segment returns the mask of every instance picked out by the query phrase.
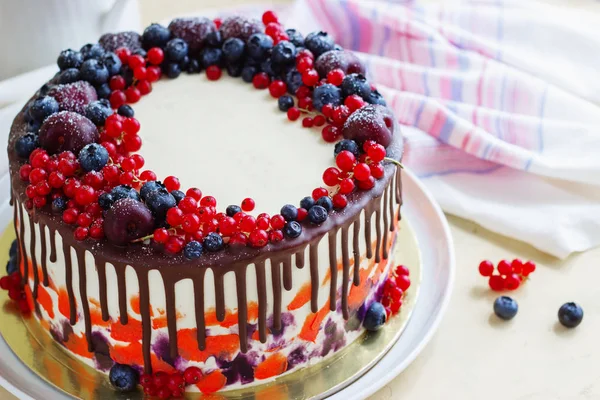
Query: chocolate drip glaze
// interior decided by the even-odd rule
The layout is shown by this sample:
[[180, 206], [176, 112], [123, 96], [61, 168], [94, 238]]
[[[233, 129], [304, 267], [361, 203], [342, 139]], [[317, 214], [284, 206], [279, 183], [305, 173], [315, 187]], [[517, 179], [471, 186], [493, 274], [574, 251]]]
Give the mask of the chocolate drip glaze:
[[96, 267], [98, 274], [99, 296], [100, 304], [102, 319], [104, 321], [108, 321], [110, 317], [109, 317], [107, 301], [107, 293], [106, 270], [106, 263], [96, 263]]
[[283, 267], [283, 280], [284, 288], [288, 291], [292, 289], [292, 264], [291, 259], [292, 255], [290, 254], [284, 258], [282, 263]]
[[247, 352], [247, 315], [246, 274], [247, 265], [245, 268], [235, 271], [236, 283], [238, 310], [238, 324], [240, 344], [240, 350], [243, 354]]
[[344, 226], [341, 231], [342, 259], [343, 266], [342, 273], [342, 292], [341, 297], [342, 307], [342, 311], [344, 319], [349, 319], [348, 298], [349, 270], [350, 268], [349, 245], [348, 234], [348, 226]]
[[[71, 247], [76, 250], [79, 270], [79, 288], [82, 299], [82, 309], [88, 343], [91, 350], [91, 321], [86, 289], [88, 277], [83, 256], [86, 250], [91, 253], [97, 265], [100, 300], [103, 321], [111, 320], [107, 304], [107, 290], [106, 263], [111, 263], [116, 269], [120, 320], [123, 325], [128, 323], [125, 270], [128, 266], [134, 269], [139, 282], [140, 310], [142, 322], [142, 346], [145, 373], [152, 373], [151, 348], [152, 326], [150, 314], [149, 270], [156, 269], [163, 277], [167, 302], [167, 328], [169, 333], [171, 356], [177, 355], [177, 328], [174, 287], [179, 280], [192, 278], [195, 294], [195, 314], [199, 349], [205, 350], [206, 335], [204, 301], [204, 279], [206, 270], [210, 268], [214, 275], [217, 321], [224, 321], [226, 313], [224, 283], [224, 275], [232, 271], [235, 275], [236, 283], [240, 345], [242, 352], [247, 351], [247, 317], [246, 269], [248, 265], [255, 264], [259, 307], [258, 324], [259, 338], [264, 343], [267, 338], [266, 260], [270, 261], [274, 297], [273, 312], [273, 330], [281, 330], [282, 286], [287, 290], [292, 289], [292, 254], [296, 257], [296, 268], [304, 268], [305, 254], [308, 245], [311, 289], [311, 312], [318, 312], [318, 291], [320, 286], [318, 245], [328, 235], [330, 273], [330, 309], [335, 310], [338, 295], [337, 242], [341, 241], [342, 265], [342, 287], [340, 297], [344, 319], [349, 317], [348, 303], [350, 258], [348, 228], [353, 224], [354, 285], [360, 285], [360, 259], [359, 238], [362, 215], [364, 211], [367, 258], [372, 258], [371, 223], [374, 214], [377, 237], [376, 260], [387, 257], [387, 231], [394, 231], [394, 202], [401, 206], [401, 170], [390, 163], [384, 167], [385, 175], [369, 192], [358, 191], [348, 196], [349, 206], [342, 212], [334, 211], [324, 223], [316, 227], [304, 221], [301, 238], [268, 245], [262, 249], [231, 247], [217, 253], [205, 254], [201, 259], [193, 261], [163, 253], [159, 247], [154, 248], [134, 243], [122, 249], [105, 241], [75, 241], [71, 227], [63, 224], [60, 217], [45, 210], [35, 210], [35, 223], [40, 224], [40, 240], [42, 244], [42, 270], [45, 270], [46, 257], [44, 228], [49, 227], [50, 262], [57, 261], [56, 234], [61, 234], [71, 325], [77, 321], [77, 309], [73, 288]], [[20, 253], [24, 265], [23, 284], [29, 280], [29, 268], [25, 246], [23, 208], [26, 183], [20, 180], [18, 170], [22, 162], [13, 151], [14, 141], [26, 131], [22, 112], [16, 119], [9, 138], [9, 155], [11, 171], [12, 196], [15, 200], [15, 229], [19, 231]], [[401, 139], [396, 136], [388, 149], [388, 156], [400, 160], [402, 151]], [[32, 259], [32, 268], [37, 277], [37, 263]], [[32, 258], [36, 257], [34, 244], [30, 243]], [[382, 243], [381, 220], [383, 216], [383, 250], [380, 254]], [[33, 242], [37, 233], [31, 228]], [[389, 204], [389, 221], [385, 208]], [[339, 229], [343, 230], [338, 238]]]
[[72, 263], [71, 248], [68, 244], [66, 240], [63, 240], [63, 251], [65, 258], [65, 279], [68, 297], [69, 303], [70, 316], [69, 320], [71, 325], [74, 325], [76, 322], [76, 306], [72, 282], [72, 270], [73, 266]]
[[175, 294], [175, 281], [171, 280], [169, 276], [163, 272], [162, 275], [165, 289], [166, 307], [167, 326], [169, 337], [169, 348], [170, 356], [173, 360], [178, 356], [177, 337], [176, 305]]
[[40, 222], [39, 227], [40, 231], [41, 253], [41, 260], [42, 278], [42, 282], [45, 287], [49, 287], [49, 281], [47, 269], [47, 255], [46, 232], [46, 226]]
[[318, 259], [318, 243], [311, 243], [309, 253], [311, 284], [311, 311], [315, 314], [318, 310], [318, 294], [319, 282]]
[[278, 332], [281, 328], [282, 291], [280, 263], [272, 260], [271, 263], [272, 288], [273, 290], [273, 329]]
[[32, 266], [31, 267], [34, 281], [32, 293], [33, 299], [37, 299], [39, 279], [39, 276], [37, 270], [38, 268], [36, 256], [36, 239], [37, 235], [35, 233], [35, 224], [33, 218], [29, 218], [30, 243], [30, 254]]
[[354, 221], [353, 234], [353, 247], [354, 269], [354, 275], [353, 284], [356, 286], [360, 285], [360, 249], [359, 244], [360, 222], [360, 218], [358, 218]]
[[88, 343], [88, 351], [93, 352], [94, 350], [92, 340], [92, 335], [91, 320], [88, 300], [87, 293], [87, 279], [85, 259], [85, 251], [76, 250], [77, 259], [78, 263], [79, 283], [79, 287], [83, 313], [84, 321], [85, 333], [86, 339]]
[[140, 310], [142, 322], [142, 349], [144, 364], [144, 369], [145, 373], [152, 373], [151, 356], [151, 328], [152, 330], [150, 315], [149, 287], [148, 278], [148, 270], [136, 270], [139, 284], [140, 298]]
[[330, 280], [330, 311], [336, 311], [337, 289], [337, 258], [336, 243], [337, 230], [329, 232], [328, 240], [329, 248], [329, 260], [331, 277]]
[[382, 237], [381, 230], [381, 217], [380, 204], [375, 212], [375, 219], [376, 235], [375, 258], [375, 262], [378, 263], [381, 261], [381, 241]]
[[213, 269], [213, 271], [215, 282], [216, 311], [216, 316], [218, 321], [220, 322], [224, 321], [226, 309], [225, 311], [224, 284], [224, 273], [221, 271], [217, 271]]
[[260, 261], [255, 264], [256, 275], [258, 294], [258, 322], [259, 338], [262, 343], [265, 343], [267, 339], [266, 331], [267, 307], [266, 281], [265, 270], [265, 261]]
[[[20, 210], [20, 206], [18, 203], [14, 203], [16, 204], [13, 204], [13, 224], [16, 235], [17, 235], [18, 245], [20, 248], [20, 245], [23, 241], [22, 236], [21, 236], [18, 228], [21, 223], [20, 221], [22, 221], [22, 215], [18, 220], [17, 215], [18, 207]], [[20, 268], [21, 263], [23, 260], [21, 251], [17, 251], [17, 264]], [[13, 199], [12, 192], [11, 194], [11, 200]]]
[[205, 328], [204, 305], [204, 279], [206, 270], [201, 268], [198, 274], [193, 280], [194, 290], [195, 312], [197, 331], [197, 335], [198, 347], [201, 351], [205, 349], [205, 343], [206, 335]]
[[117, 277], [118, 300], [120, 317], [120, 323], [124, 325], [128, 324], [127, 296], [125, 274], [126, 269], [126, 265], [122, 264], [114, 263], [114, 267]]

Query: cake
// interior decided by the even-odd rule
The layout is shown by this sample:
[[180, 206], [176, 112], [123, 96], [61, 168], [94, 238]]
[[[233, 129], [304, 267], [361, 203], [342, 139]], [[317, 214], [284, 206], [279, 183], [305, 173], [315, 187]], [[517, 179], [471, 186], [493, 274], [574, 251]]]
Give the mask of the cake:
[[364, 78], [365, 68], [357, 57], [339, 47], [325, 31], [304, 36], [294, 29], [284, 29], [272, 12], [264, 13], [263, 22], [239, 16], [214, 21], [204, 18], [175, 19], [167, 28], [154, 23], [141, 34], [130, 32], [103, 35], [98, 43], [85, 45], [80, 51], [65, 50], [58, 56], [59, 73], [36, 93], [14, 120], [8, 142], [19, 272], [22, 296], [11, 295], [71, 354], [95, 369], [109, 374], [115, 389], [127, 391], [141, 384], [146, 394], [179, 397], [186, 391], [216, 392], [261, 384], [325, 360], [400, 310], [402, 292], [411, 282], [395, 284], [392, 258], [400, 214], [402, 137], [382, 95]]

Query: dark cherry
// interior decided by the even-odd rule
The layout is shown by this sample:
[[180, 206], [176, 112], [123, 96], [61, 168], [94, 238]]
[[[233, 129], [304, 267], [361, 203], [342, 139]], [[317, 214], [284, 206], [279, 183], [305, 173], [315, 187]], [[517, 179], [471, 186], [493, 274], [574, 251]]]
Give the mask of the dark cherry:
[[196, 54], [205, 46], [208, 34], [218, 31], [213, 21], [205, 17], [189, 17], [187, 18], [176, 18], [169, 24], [168, 28], [173, 37], [180, 38], [187, 42], [191, 53]]
[[86, 105], [94, 101], [98, 100], [97, 92], [91, 84], [85, 81], [79, 81], [71, 83], [55, 86], [48, 93], [48, 95], [53, 97], [58, 101], [60, 111], [73, 111], [84, 114]]
[[337, 50], [330, 50], [320, 55], [315, 62], [315, 68], [321, 77], [326, 77], [328, 72], [334, 69], [341, 69], [345, 74], [358, 73], [363, 74], [365, 73], [365, 69], [364, 65], [358, 57], [352, 52], [344, 50], [341, 51]]
[[240, 16], [233, 16], [224, 19], [219, 29], [223, 40], [226, 40], [232, 37], [236, 37], [246, 41], [252, 34], [264, 32], [264, 26], [261, 21]]
[[39, 144], [51, 154], [68, 151], [78, 154], [82, 148], [91, 143], [97, 142], [99, 135], [98, 131], [94, 123], [84, 116], [72, 111], [62, 111], [48, 117], [41, 126], [39, 132]]
[[142, 47], [141, 40], [141, 36], [137, 32], [129, 31], [124, 32], [114, 33], [108, 33], [101, 36], [99, 40], [99, 44], [106, 50], [111, 52], [115, 52], [118, 48], [127, 48], [132, 52], [141, 48]]
[[126, 245], [136, 239], [149, 235], [154, 230], [154, 219], [150, 210], [142, 203], [130, 198], [126, 198], [116, 201], [106, 213], [103, 226], [105, 235], [110, 242], [117, 245]]
[[351, 114], [345, 123], [342, 132], [344, 138], [353, 140], [360, 145], [368, 140], [372, 140], [386, 147], [391, 143], [395, 128], [394, 116], [388, 108], [380, 105], [373, 105], [369, 104]]

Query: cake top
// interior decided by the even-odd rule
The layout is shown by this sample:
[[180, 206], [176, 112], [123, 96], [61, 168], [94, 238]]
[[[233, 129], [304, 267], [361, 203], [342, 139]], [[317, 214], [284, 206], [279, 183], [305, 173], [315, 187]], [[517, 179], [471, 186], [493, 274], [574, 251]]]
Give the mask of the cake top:
[[[305, 37], [295, 29], [285, 29], [272, 12], [266, 12], [262, 22], [238, 16], [225, 19], [183, 18], [173, 20], [167, 28], [153, 23], [140, 35], [130, 32], [103, 35], [98, 44], [87, 44], [78, 51], [64, 50], [57, 59], [59, 73], [35, 95], [15, 121], [9, 142], [12, 173], [19, 169], [20, 186], [26, 208], [62, 218], [62, 224], [73, 226], [74, 239], [124, 247], [151, 247], [173, 257], [194, 260], [225, 249], [242, 248], [260, 249], [319, 232], [331, 217], [340, 221], [352, 206], [360, 207], [366, 198], [379, 196], [378, 181], [390, 176], [401, 156], [401, 141], [395, 119], [380, 93], [364, 78], [365, 67], [353, 53], [344, 50], [325, 32], [312, 32]], [[236, 109], [248, 108], [245, 119], [234, 121], [246, 137], [261, 135], [260, 120], [277, 117], [259, 111], [250, 97], [231, 96], [228, 110], [218, 89], [233, 93], [232, 78], [221, 77], [224, 69], [229, 76], [251, 84], [255, 89], [267, 89], [280, 111], [286, 113], [288, 124], [322, 130], [318, 142], [331, 144], [330, 155], [307, 144], [296, 148], [307, 159], [318, 157], [315, 168], [306, 168], [306, 183], [316, 171], [322, 173], [323, 186], [306, 193], [300, 200], [292, 198], [276, 206], [263, 199], [257, 206], [267, 204], [269, 209], [256, 209], [255, 194], [248, 192], [239, 204], [220, 205], [217, 198], [194, 187], [182, 187], [181, 181], [191, 185], [189, 173], [182, 181], [175, 175], [160, 176], [145, 167], [142, 122], [169, 129], [177, 117], [196, 118], [206, 115], [207, 131], [197, 130], [195, 134], [208, 137], [219, 135], [218, 119], [236, 119]], [[236, 158], [253, 157], [250, 138], [239, 143], [222, 138], [215, 142], [224, 163], [236, 164]], [[169, 132], [152, 133], [148, 150], [155, 155], [168, 146], [174, 154], [162, 157], [159, 174], [169, 167], [168, 157], [178, 157], [177, 148], [187, 143], [170, 143]], [[154, 90], [159, 93], [170, 93], [171, 105], [188, 109], [163, 112], [145, 99], [138, 115], [132, 106]], [[197, 151], [197, 168], [219, 174], [219, 162], [210, 146]], [[290, 156], [278, 157], [272, 168], [285, 170], [303, 167], [292, 163], [294, 156], [289, 148]], [[206, 96], [198, 116], [192, 116], [191, 96]], [[230, 158], [223, 146], [246, 145], [248, 153], [238, 152]], [[266, 142], [276, 153], [282, 145], [274, 138]], [[184, 71], [191, 76], [178, 79], [179, 85], [161, 81], [177, 79]], [[250, 167], [237, 171], [240, 175], [256, 173]], [[189, 159], [196, 155], [187, 148], [182, 152]], [[291, 181], [299, 175], [278, 174]], [[204, 69], [206, 78], [192, 78]], [[277, 129], [266, 124], [269, 136]], [[203, 165], [202, 152], [211, 162]], [[228, 185], [227, 176], [222, 177], [222, 186]], [[259, 184], [264, 187], [270, 182], [268, 178]]]

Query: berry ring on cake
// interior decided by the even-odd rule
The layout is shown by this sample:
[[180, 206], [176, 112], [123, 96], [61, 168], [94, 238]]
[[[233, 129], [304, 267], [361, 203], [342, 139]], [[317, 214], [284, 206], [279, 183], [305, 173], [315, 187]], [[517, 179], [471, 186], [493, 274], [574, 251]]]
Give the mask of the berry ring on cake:
[[375, 330], [400, 309], [402, 294], [411, 284], [403, 267], [394, 271], [392, 258], [400, 216], [402, 139], [396, 121], [380, 93], [365, 77], [365, 67], [355, 55], [341, 48], [327, 32], [302, 33], [284, 28], [269, 10], [260, 21], [238, 16], [223, 19], [177, 18], [166, 27], [152, 23], [141, 35], [130, 32], [103, 35], [97, 43], [59, 53], [57, 63], [60, 71], [33, 96], [14, 121], [8, 143], [15, 228], [18, 240], [17, 297], [23, 312], [31, 311], [44, 329], [77, 359], [107, 374], [116, 390], [134, 390], [139, 383], [147, 395], [181, 397], [185, 391], [215, 392], [260, 384], [321, 361], [351, 344], [367, 330]]

